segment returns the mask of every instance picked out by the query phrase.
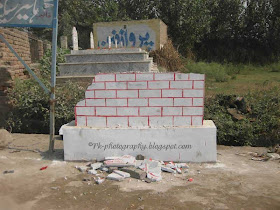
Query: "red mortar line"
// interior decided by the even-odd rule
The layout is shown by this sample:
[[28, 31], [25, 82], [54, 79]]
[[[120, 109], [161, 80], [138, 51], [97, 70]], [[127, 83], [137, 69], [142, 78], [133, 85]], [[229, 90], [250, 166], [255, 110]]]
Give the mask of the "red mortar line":
[[119, 117], [133, 117], [131, 118], [136, 117], [203, 117], [203, 115], [74, 115], [77, 117], [116, 117], [114, 118]]

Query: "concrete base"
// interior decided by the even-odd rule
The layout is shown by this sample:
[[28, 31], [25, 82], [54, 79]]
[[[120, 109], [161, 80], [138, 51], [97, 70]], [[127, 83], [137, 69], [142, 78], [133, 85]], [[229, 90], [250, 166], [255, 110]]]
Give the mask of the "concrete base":
[[88, 127], [68, 126], [63, 126], [64, 154], [64, 160], [71, 161], [90, 160], [94, 159], [101, 160], [108, 156], [119, 156], [127, 154], [135, 156], [139, 154], [143, 155], [147, 158], [149, 158], [166, 161], [191, 162], [216, 162], [217, 155], [216, 146], [216, 128], [213, 121], [205, 121], [203, 126], [170, 127], [148, 128], [104, 128], [100, 129]]

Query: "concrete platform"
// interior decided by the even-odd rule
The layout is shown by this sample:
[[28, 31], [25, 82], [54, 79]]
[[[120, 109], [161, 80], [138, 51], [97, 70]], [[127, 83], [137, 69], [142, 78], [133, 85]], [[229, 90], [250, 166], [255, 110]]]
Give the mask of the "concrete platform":
[[125, 128], [99, 128], [71, 126], [63, 126], [64, 155], [64, 159], [68, 161], [73, 161], [90, 160], [94, 159], [101, 160], [108, 156], [119, 156], [127, 154], [135, 156], [141, 154], [148, 158], [156, 159], [165, 161], [188, 162], [216, 162], [217, 157], [216, 144], [216, 127], [213, 122], [209, 120], [205, 120], [203, 126], [166, 127], [161, 127]]

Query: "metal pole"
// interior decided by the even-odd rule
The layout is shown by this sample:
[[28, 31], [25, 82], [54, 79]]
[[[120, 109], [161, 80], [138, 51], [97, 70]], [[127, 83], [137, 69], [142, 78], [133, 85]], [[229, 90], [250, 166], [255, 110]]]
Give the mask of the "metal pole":
[[49, 151], [52, 152], [54, 151], [54, 145], [55, 125], [55, 95], [56, 75], [56, 60], [57, 46], [58, 18], [58, 1], [60, 0], [55, 0], [54, 3], [54, 15], [53, 24], [52, 43], [52, 57], [51, 76], [51, 85], [50, 104], [50, 136]]

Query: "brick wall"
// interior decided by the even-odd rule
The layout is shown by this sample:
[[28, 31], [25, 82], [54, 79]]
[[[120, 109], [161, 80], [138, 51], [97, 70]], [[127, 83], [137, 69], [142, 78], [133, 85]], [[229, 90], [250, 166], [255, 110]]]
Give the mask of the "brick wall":
[[85, 100], [79, 102], [75, 108], [75, 117], [77, 126], [105, 127], [140, 127], [149, 126], [153, 127], [172, 126], [184, 126], [188, 125], [199, 126], [203, 124], [204, 104], [204, 90], [205, 76], [202, 74], [162, 73], [118, 73], [116, 74], [99, 74], [93, 78], [93, 83], [87, 89], [85, 95]]

